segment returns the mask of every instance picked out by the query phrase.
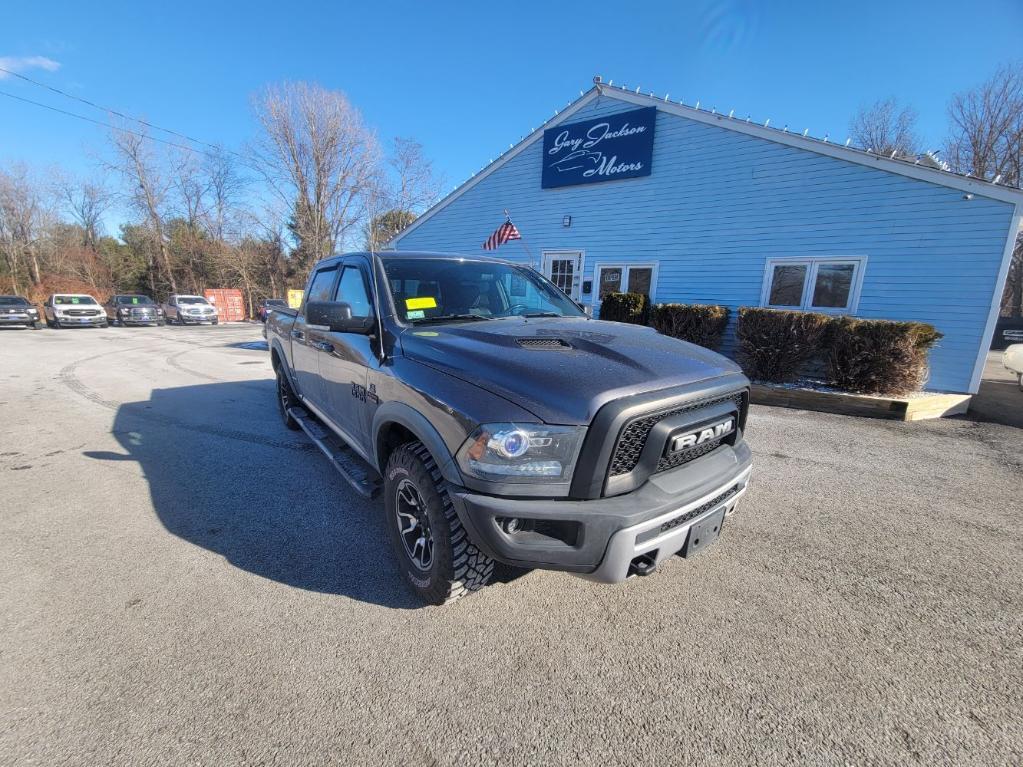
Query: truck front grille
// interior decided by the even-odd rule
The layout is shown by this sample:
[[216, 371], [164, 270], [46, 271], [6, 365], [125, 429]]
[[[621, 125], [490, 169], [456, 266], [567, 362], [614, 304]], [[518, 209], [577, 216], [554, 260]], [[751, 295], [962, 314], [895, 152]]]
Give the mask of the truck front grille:
[[[745, 393], [741, 391], [713, 399], [695, 402], [634, 419], [623, 428], [616, 443], [612, 457], [608, 474], [612, 477], [626, 474], [632, 471], [638, 463], [649, 434], [655, 425], [665, 418], [725, 402], [734, 401], [739, 412], [739, 419], [742, 423], [746, 400]], [[719, 439], [669, 457], [663, 457], [659, 460], [656, 471], [664, 471], [684, 464], [713, 450], [722, 443]]]

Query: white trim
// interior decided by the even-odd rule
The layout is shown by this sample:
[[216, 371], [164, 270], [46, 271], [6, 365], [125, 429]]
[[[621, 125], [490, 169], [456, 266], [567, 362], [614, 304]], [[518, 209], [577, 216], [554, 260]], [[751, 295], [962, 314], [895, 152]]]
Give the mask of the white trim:
[[600, 95], [595, 86], [552, 118], [546, 121], [519, 142], [460, 185], [415, 220], [407, 227], [392, 238], [385, 247], [389, 248], [396, 247], [401, 238], [407, 235], [442, 209], [459, 198], [459, 197], [523, 151], [535, 141], [542, 138], [545, 130], [566, 120]]
[[883, 157], [864, 151], [749, 122], [722, 114], [711, 113], [643, 94], [638, 94], [602, 84], [593, 87], [515, 145], [457, 187], [390, 240], [385, 248], [394, 249], [402, 238], [523, 151], [531, 144], [542, 137], [545, 130], [566, 120], [601, 95], [626, 103], [644, 106], [655, 105], [660, 111], [710, 125], [904, 176], [1014, 204], [1023, 204], [1023, 190], [1002, 186], [901, 160]]
[[[760, 307], [797, 311], [808, 311], [829, 314], [856, 314], [867, 263], [867, 256], [863, 255], [835, 256], [814, 256], [770, 257], [766, 259], [763, 276]], [[836, 263], [853, 263], [855, 268], [847, 307], [836, 308], [812, 306], [812, 297], [819, 265]], [[796, 265], [809, 267], [804, 280], [800, 306], [770, 305], [769, 300], [775, 266]]]
[[551, 279], [547, 269], [547, 260], [548, 256], [555, 257], [579, 256], [578, 270], [574, 277], [578, 280], [578, 297], [574, 296], [570, 296], [574, 301], [581, 302], [583, 297], [582, 288], [584, 280], [585, 266], [585, 250], [577, 248], [573, 249], [558, 248], [542, 249], [540, 269], [542, 274], [549, 279]]
[[1017, 235], [1023, 222], [1023, 202], [1016, 205], [1014, 213], [1010, 223], [1009, 231], [998, 275], [995, 282], [990, 309], [971, 379], [968, 393], [975, 395], [978, 391], [1000, 311], [1001, 301], [1008, 272], [1011, 262]]
[[590, 300], [591, 314], [595, 315], [600, 305], [600, 283], [598, 277], [601, 268], [622, 268], [622, 281], [620, 288], [628, 289], [628, 274], [630, 267], [652, 268], [650, 293], [648, 297], [651, 305], [655, 304], [657, 285], [659, 261], [651, 261], [633, 262], [617, 260], [608, 260], [594, 262]]

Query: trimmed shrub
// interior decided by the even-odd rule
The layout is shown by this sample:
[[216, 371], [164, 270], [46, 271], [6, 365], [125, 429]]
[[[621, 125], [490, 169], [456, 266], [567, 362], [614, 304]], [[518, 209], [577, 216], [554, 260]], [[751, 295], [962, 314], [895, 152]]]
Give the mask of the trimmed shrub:
[[830, 380], [840, 388], [861, 393], [894, 395], [905, 394], [919, 389], [926, 377], [928, 351], [943, 335], [927, 323], [858, 319], [850, 317], [839, 317], [834, 320], [828, 335], [828, 367]]
[[649, 309], [649, 299], [645, 294], [631, 293], [611, 293], [602, 298], [599, 315], [599, 319], [645, 325], [648, 319]]
[[668, 336], [693, 343], [715, 351], [719, 347], [728, 322], [730, 311], [727, 307], [715, 305], [657, 304], [650, 310], [650, 324], [659, 332]]
[[737, 333], [739, 362], [750, 379], [772, 382], [788, 382], [798, 377], [803, 366], [822, 351], [827, 332], [833, 318], [825, 314], [747, 307], [741, 307], [739, 311]]

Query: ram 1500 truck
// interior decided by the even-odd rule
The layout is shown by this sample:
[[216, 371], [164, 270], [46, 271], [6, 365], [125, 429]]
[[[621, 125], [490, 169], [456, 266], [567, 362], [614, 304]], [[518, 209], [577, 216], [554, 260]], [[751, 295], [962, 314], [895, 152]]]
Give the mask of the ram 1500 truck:
[[353, 488], [370, 498], [382, 491], [385, 521], [403, 576], [424, 601], [440, 605], [487, 584], [496, 560], [520, 567], [568, 571], [604, 583], [649, 574], [670, 557], [691, 556], [713, 542], [748, 486], [752, 457], [743, 437], [749, 401], [749, 383], [734, 363], [711, 351], [658, 334], [652, 328], [590, 319], [576, 303], [535, 270], [495, 259], [432, 254], [387, 252], [350, 254], [324, 259], [311, 271], [301, 308], [275, 310], [266, 322], [280, 414], [288, 428], [304, 429]]

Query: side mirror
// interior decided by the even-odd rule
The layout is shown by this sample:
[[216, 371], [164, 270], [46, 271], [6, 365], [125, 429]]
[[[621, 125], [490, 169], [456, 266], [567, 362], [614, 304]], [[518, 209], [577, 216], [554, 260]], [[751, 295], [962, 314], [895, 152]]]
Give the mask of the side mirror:
[[328, 328], [330, 332], [351, 333], [370, 335], [374, 327], [373, 316], [353, 317], [350, 304], [343, 302], [333, 302], [313, 301], [307, 303], [305, 311], [307, 324], [320, 326]]

